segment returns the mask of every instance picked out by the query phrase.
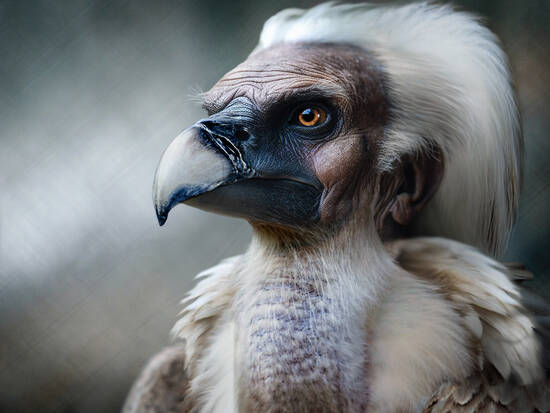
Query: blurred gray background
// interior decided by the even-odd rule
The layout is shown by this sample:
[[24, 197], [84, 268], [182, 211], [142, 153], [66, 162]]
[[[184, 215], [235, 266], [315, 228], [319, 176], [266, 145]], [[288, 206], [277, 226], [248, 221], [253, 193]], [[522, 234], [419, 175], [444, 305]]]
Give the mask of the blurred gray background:
[[[0, 0], [0, 412], [117, 412], [132, 381], [147, 358], [169, 342], [169, 331], [176, 318], [179, 300], [192, 285], [195, 273], [246, 248], [250, 235], [247, 223], [179, 206], [172, 214], [169, 226], [158, 228], [151, 203], [152, 176], [161, 152], [176, 134], [203, 115], [191, 95], [210, 86], [224, 73], [244, 59], [256, 43], [263, 21], [282, 7], [314, 5], [315, 1], [215, 1]], [[526, 150], [525, 183], [520, 215], [507, 259], [525, 262], [538, 278], [531, 284], [549, 298], [550, 294], [550, 137], [550, 0], [463, 1], [454, 2], [461, 8], [482, 14], [500, 37], [511, 59], [523, 116]]]

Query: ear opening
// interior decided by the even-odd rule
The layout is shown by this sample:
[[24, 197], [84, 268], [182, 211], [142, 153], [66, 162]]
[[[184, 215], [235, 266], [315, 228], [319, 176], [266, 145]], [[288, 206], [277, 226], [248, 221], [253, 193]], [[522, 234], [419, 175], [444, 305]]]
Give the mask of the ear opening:
[[442, 179], [444, 171], [444, 165], [443, 154], [440, 148], [436, 146], [431, 146], [428, 150], [414, 155], [403, 158], [400, 170], [400, 184], [395, 194], [388, 210], [389, 214], [394, 222], [402, 226], [406, 226], [410, 224], [424, 206], [436, 192]]

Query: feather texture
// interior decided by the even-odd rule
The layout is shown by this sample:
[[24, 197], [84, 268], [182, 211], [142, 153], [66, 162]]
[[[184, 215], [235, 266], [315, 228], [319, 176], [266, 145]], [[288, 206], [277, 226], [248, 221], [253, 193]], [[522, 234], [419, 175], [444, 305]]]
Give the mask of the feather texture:
[[[429, 403], [426, 412], [550, 412], [550, 383], [546, 376], [548, 371], [543, 361], [550, 348], [542, 338], [548, 336], [548, 325], [545, 318], [549, 313], [549, 307], [539, 299], [519, 287], [514, 281], [526, 279], [527, 275], [523, 268], [518, 276], [517, 266], [506, 267], [469, 246], [454, 241], [438, 238], [419, 238], [408, 240], [401, 240], [390, 244], [390, 250], [401, 266], [423, 278], [439, 284], [454, 303], [471, 307], [481, 324], [481, 337], [479, 337], [479, 325], [472, 326], [470, 321], [463, 324], [480, 339], [483, 359], [480, 370], [461, 383], [448, 382], [442, 385]], [[529, 296], [529, 304], [524, 304], [525, 296]], [[538, 309], [530, 312], [529, 307]]]
[[230, 306], [236, 290], [236, 286], [233, 279], [237, 265], [242, 256], [235, 256], [224, 260], [215, 266], [203, 271], [196, 276], [199, 282], [180, 303], [184, 306], [180, 314], [180, 318], [172, 330], [172, 337], [185, 339], [187, 347], [188, 360], [194, 360], [198, 358], [197, 354], [205, 345], [205, 341], [221, 316]]
[[[418, 238], [395, 241], [385, 246], [399, 267], [394, 267], [394, 274], [385, 274], [390, 280], [383, 299], [376, 308], [365, 306], [364, 319], [369, 331], [365, 345], [370, 366], [369, 371], [369, 412], [408, 412], [423, 411], [427, 413], [464, 412], [550, 412], [550, 387], [547, 364], [550, 310], [543, 301], [521, 288], [516, 282], [529, 277], [523, 268], [518, 274], [516, 264], [507, 267], [473, 248], [455, 241], [439, 238]], [[234, 346], [237, 335], [234, 306], [241, 285], [240, 276], [248, 271], [243, 261], [253, 262], [259, 272], [263, 261], [251, 250], [245, 256], [233, 257], [199, 275], [199, 282], [183, 301], [185, 307], [174, 329], [174, 336], [186, 339], [185, 360], [185, 379], [172, 392], [185, 392], [186, 409], [192, 411], [238, 411], [236, 397], [240, 385], [235, 380], [235, 366], [238, 349]], [[139, 382], [148, 384], [148, 388], [159, 388], [166, 377], [148, 368]], [[153, 394], [141, 394], [138, 399], [151, 402]], [[127, 410], [143, 413], [148, 410]]]

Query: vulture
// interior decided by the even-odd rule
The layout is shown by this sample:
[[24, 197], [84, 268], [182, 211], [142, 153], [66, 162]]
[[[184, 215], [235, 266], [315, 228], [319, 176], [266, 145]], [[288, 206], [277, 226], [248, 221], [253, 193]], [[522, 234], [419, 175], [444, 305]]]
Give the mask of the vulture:
[[446, 5], [419, 3], [397, 6], [325, 3], [306, 10], [293, 8], [282, 11], [265, 21], [258, 45], [246, 59], [201, 96], [208, 116], [183, 131], [164, 151], [156, 172], [152, 194], [159, 223], [163, 226], [171, 209], [180, 203], [247, 220], [253, 229], [251, 244], [243, 254], [226, 260], [196, 276], [199, 281], [183, 301], [182, 315], [172, 331], [178, 342], [152, 358], [136, 381], [123, 407], [125, 412], [550, 412], [550, 312], [546, 303], [520, 284], [532, 275], [521, 265], [501, 263], [517, 210], [522, 176], [522, 138], [519, 115], [506, 56], [494, 35], [474, 16]]

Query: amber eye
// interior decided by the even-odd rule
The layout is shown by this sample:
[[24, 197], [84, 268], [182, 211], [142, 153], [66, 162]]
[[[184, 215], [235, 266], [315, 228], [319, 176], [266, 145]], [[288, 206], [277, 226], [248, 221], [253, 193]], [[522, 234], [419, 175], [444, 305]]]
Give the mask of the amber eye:
[[312, 127], [317, 126], [325, 122], [326, 118], [326, 112], [319, 108], [313, 107], [309, 107], [301, 110], [298, 114], [297, 119], [298, 123], [302, 126], [308, 127]]

